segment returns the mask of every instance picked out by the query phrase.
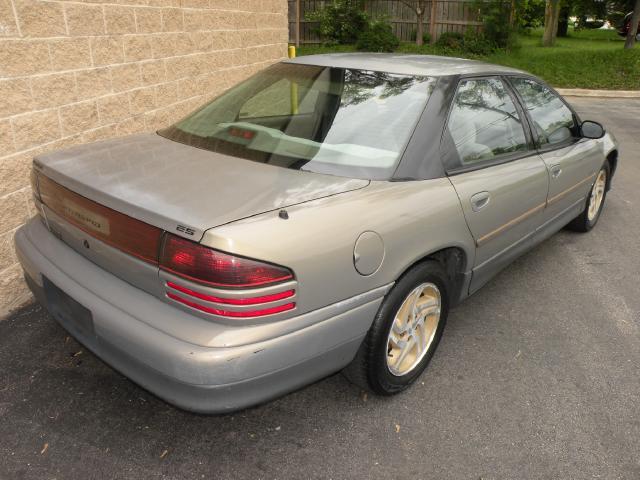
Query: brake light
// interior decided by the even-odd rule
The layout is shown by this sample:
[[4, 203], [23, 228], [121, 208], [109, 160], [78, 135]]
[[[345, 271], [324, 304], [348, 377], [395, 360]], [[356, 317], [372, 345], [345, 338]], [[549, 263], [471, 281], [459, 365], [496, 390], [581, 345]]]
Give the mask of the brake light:
[[196, 243], [167, 233], [160, 255], [160, 267], [164, 270], [198, 283], [219, 287], [242, 288], [248, 288], [269, 285], [294, 278], [292, 272], [284, 267], [232, 255], [209, 248]]
[[255, 132], [248, 130], [241, 129], [233, 127], [228, 130], [229, 135], [249, 140], [253, 139], [255, 135]]

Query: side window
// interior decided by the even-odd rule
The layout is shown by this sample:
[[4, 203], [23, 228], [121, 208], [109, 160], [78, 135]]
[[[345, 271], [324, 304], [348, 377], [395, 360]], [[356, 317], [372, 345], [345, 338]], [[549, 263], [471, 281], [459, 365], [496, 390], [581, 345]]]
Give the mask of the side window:
[[[293, 114], [306, 114], [313, 113], [315, 109], [315, 105], [318, 95], [318, 90], [309, 89], [285, 79], [281, 79], [262, 90], [246, 101], [242, 107], [239, 116], [240, 119], [269, 117], [280, 116], [289, 116]], [[295, 101], [292, 106], [292, 99]]]
[[562, 143], [572, 138], [577, 131], [573, 113], [558, 96], [545, 86], [531, 79], [514, 77], [510, 81], [521, 97], [535, 127], [540, 145], [550, 145]]
[[501, 80], [497, 78], [466, 79], [461, 81], [458, 87], [448, 122], [448, 128], [463, 165], [470, 165], [485, 161], [489, 161], [500, 155], [528, 150], [527, 142], [522, 123], [512, 99]]

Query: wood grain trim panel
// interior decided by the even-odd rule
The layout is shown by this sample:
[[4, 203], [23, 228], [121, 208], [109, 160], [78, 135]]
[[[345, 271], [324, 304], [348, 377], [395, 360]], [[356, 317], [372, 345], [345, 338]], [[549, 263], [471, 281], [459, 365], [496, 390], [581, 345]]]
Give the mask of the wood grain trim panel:
[[594, 173], [585, 178], [579, 182], [548, 199], [543, 203], [536, 206], [530, 209], [490, 232], [477, 239], [476, 244], [478, 247], [492, 239], [499, 234], [525, 220], [532, 215], [545, 208], [549, 205], [559, 200], [585, 183], [593, 179], [596, 174]]
[[493, 238], [509, 228], [510, 228], [525, 220], [527, 218], [541, 210], [543, 210], [546, 206], [546, 202], [538, 205], [530, 209], [522, 214], [481, 237], [476, 241], [476, 245], [480, 246]]
[[554, 203], [559, 200], [585, 183], [593, 179], [596, 175], [595, 173], [590, 175], [576, 184], [570, 187], [555, 195], [547, 200], [547, 205]]

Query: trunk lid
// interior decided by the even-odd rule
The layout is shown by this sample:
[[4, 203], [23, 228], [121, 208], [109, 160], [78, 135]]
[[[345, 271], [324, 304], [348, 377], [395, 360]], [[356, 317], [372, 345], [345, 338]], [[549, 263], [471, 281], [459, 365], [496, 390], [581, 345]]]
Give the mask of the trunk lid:
[[144, 134], [86, 145], [82, 145], [36, 157], [35, 164], [37, 169], [55, 182], [84, 197], [138, 220], [192, 240], [200, 240], [205, 230], [240, 219], [316, 199], [365, 187], [370, 183], [366, 180], [352, 179], [282, 168], [199, 149], [168, 140], [156, 134]]

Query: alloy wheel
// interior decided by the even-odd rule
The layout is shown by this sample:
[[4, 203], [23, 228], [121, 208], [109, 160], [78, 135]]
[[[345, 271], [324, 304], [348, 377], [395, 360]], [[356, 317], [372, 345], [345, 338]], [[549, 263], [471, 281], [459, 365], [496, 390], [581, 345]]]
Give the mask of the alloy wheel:
[[440, 319], [442, 299], [438, 287], [432, 283], [423, 283], [411, 291], [405, 298], [394, 318], [387, 340], [387, 366], [391, 374], [395, 376], [403, 376], [414, 370], [428, 352], [436, 333]]
[[594, 183], [591, 191], [589, 205], [587, 214], [589, 222], [593, 222], [601, 208], [605, 193], [606, 185], [606, 179], [607, 175], [605, 170], [601, 169]]

